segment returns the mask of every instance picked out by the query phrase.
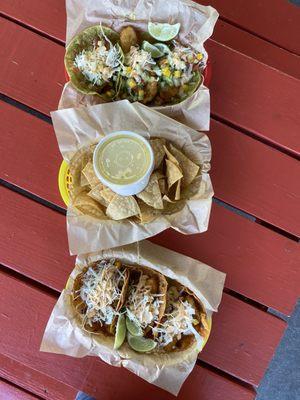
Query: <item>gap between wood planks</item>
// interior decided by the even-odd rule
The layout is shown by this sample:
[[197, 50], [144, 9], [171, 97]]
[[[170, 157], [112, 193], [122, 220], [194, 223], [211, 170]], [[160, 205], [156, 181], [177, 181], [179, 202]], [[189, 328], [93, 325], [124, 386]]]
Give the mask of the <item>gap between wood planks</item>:
[[[219, 15], [219, 20], [231, 25], [236, 28], [242, 31], [247, 33], [252, 36], [256, 37], [282, 50], [286, 51], [291, 54], [298, 56], [299, 54], [285, 47], [280, 45], [269, 39], [235, 22], [226, 17]], [[25, 23], [5, 13], [0, 12], [0, 16], [7, 19], [14, 23], [31, 31], [56, 43], [65, 46], [65, 41], [57, 38], [39, 29]]]
[[26, 29], [31, 31], [36, 34], [54, 42], [60, 45], [65, 46], [65, 42], [62, 40], [56, 38], [40, 30], [18, 20], [2, 12], [0, 12], [0, 17], [2, 17]]
[[196, 364], [205, 368], [222, 376], [225, 378], [246, 388], [254, 393], [256, 393], [256, 391], [255, 387], [248, 383], [242, 380], [237, 377], [230, 374], [216, 367], [212, 366], [208, 363], [202, 360], [198, 359], [197, 358]]
[[[299, 54], [285, 47], [281, 46], [269, 39], [257, 33], [250, 30], [231, 20], [230, 19], [220, 15], [219, 18], [220, 20], [229, 24], [251, 35], [263, 40], [268, 43], [278, 48], [286, 51], [294, 55], [299, 56]], [[36, 31], [40, 34], [40, 33], [37, 29]], [[52, 38], [52, 39], [57, 40], [57, 39]]]
[[[19, 394], [21, 395], [22, 393], [27, 395], [30, 396], [30, 399], [44, 400], [39, 396], [26, 389], [25, 388], [18, 385], [13, 382], [6, 379], [2, 377], [0, 377], [0, 382], [2, 382], [8, 385], [14, 389], [19, 393], [15, 399], [18, 400], [19, 398]], [[13, 400], [12, 397], [11, 399], [7, 399], [9, 400]], [[20, 399], [21, 400], [21, 396]]]
[[[219, 205], [247, 219], [264, 226], [266, 228], [271, 230], [296, 242], [300, 241], [298, 237], [282, 229], [263, 220], [257, 218], [253, 215], [242, 210], [222, 200], [221, 200], [214, 196], [213, 201]], [[45, 206], [64, 215], [66, 214], [65, 208], [60, 207], [53, 203], [24, 189], [21, 188], [0, 178], [0, 185], [12, 190]], [[28, 106], [20, 105], [19, 103], [15, 106], [31, 114], [36, 115], [37, 112], [30, 109], [32, 111], [27, 111]], [[37, 117], [51, 124], [51, 118], [42, 114]], [[15, 105], [16, 101], [10, 99], [9, 104]], [[0, 98], [5, 101], [8, 99], [3, 97], [0, 93]]]
[[[300, 160], [300, 154], [295, 151], [287, 149], [282, 146], [277, 144], [271, 140], [260, 136], [256, 133], [224, 119], [213, 112], [211, 115], [213, 119], [238, 131], [275, 149], [285, 154], [298, 160]], [[63, 47], [65, 46], [65, 41], [56, 38], [39, 29], [27, 24], [22, 22], [17, 19], [2, 12], [0, 12], [0, 16], [10, 21], [15, 24], [49, 40]], [[233, 22], [232, 22], [221, 16], [220, 15], [220, 20], [230, 24], [252, 35], [252, 36], [256, 36], [280, 49], [286, 50], [293, 54], [294, 53], [276, 44], [271, 41], [253, 33]], [[36, 114], [44, 115], [32, 109], [35, 116], [39, 116]], [[6, 101], [4, 96], [3, 101]], [[31, 107], [25, 106], [29, 109]], [[213, 41], [215, 39], [210, 39]], [[49, 116], [45, 114], [47, 117]]]
[[[4, 179], [0, 179], [0, 185], [1, 185], [25, 197], [51, 209], [61, 214], [66, 215], [66, 210], [29, 192], [3, 180]], [[231, 289], [224, 287], [224, 292], [237, 299], [244, 302], [249, 304], [254, 307], [260, 310], [265, 312], [270, 313], [277, 318], [287, 321], [288, 316], [275, 310], [271, 309], [257, 301], [252, 299], [237, 292]], [[26, 281], [28, 285], [33, 285], [34, 287], [38, 287], [42, 290], [46, 291], [53, 296], [57, 296], [59, 292], [22, 274], [7, 267], [0, 264], [0, 270], [2, 269], [18, 279]], [[245, 218], [250, 219], [256, 222], [255, 216], [248, 215], [242, 211], [235, 208], [231, 206], [228, 206], [223, 202], [217, 199], [212, 199], [220, 205], [244, 217]], [[289, 239], [294, 240], [298, 242], [298, 239], [294, 237], [289, 237], [293, 235], [291, 235], [284, 232]]]
[[[211, 113], [211, 119], [212, 119], [225, 125], [262, 143], [271, 147], [280, 152], [298, 160], [300, 160], [300, 154], [297, 153], [284, 148], [268, 139], [258, 136], [254, 133], [224, 119], [224, 118], [220, 117], [213, 113]], [[1, 93], [0, 94], [0, 100], [1, 100], [30, 114], [52, 125], [51, 117], [36, 110], [24, 104]]]
[[[0, 270], [3, 274], [8, 276], [14, 279], [21, 281], [29, 287], [37, 290], [42, 293], [46, 293], [55, 299], [58, 299], [60, 292], [30, 278], [1, 264], [0, 265]], [[205, 368], [217, 374], [222, 376], [227, 379], [242, 386], [246, 388], [254, 393], [256, 393], [255, 387], [249, 383], [216, 367], [202, 360], [197, 359], [196, 364]], [[261, 310], [266, 307], [260, 305], [250, 304], [258, 308]], [[225, 290], [223, 291], [230, 294], [235, 293], [230, 290]], [[233, 296], [240, 300], [245, 301], [239, 296]]]

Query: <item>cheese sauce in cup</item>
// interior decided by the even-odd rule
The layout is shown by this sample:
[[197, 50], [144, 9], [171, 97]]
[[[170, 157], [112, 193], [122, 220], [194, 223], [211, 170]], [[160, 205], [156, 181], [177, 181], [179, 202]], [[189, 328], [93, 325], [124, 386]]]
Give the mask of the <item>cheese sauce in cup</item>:
[[125, 196], [137, 194], [143, 190], [148, 184], [154, 165], [154, 158], [153, 151], [149, 142], [142, 136], [133, 132], [125, 131], [118, 131], [107, 135], [101, 139], [95, 149], [93, 157], [93, 164], [95, 172], [100, 181], [116, 193]]

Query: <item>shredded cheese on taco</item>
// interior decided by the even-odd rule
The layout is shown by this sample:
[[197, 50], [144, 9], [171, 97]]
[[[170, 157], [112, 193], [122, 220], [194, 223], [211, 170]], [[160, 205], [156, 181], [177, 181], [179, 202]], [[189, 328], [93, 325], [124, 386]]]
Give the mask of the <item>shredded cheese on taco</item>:
[[138, 324], [143, 328], [147, 327], [150, 324], [158, 319], [159, 313], [159, 307], [163, 301], [159, 298], [163, 295], [157, 294], [151, 294], [151, 285], [149, 280], [150, 278], [145, 274], [141, 274], [137, 283], [130, 286], [127, 304], [127, 316], [133, 321]]
[[193, 334], [198, 341], [200, 336], [193, 325], [200, 322], [194, 319], [195, 314], [195, 310], [188, 301], [182, 301], [179, 293], [175, 287], [171, 287], [167, 293], [168, 299], [168, 307], [164, 316], [164, 322], [158, 322], [152, 329], [153, 334], [155, 339], [161, 347], [163, 347], [169, 344], [175, 339], [180, 340], [183, 335], [189, 335]]
[[96, 268], [89, 267], [83, 277], [82, 285], [79, 291], [80, 292], [80, 296], [85, 303], [87, 307], [85, 315], [86, 323], [92, 325], [92, 323], [97, 322], [101, 324], [111, 324], [114, 317], [119, 313], [116, 309], [120, 298], [125, 276], [123, 272], [114, 265], [115, 259], [109, 260], [101, 260]]
[[107, 50], [104, 40], [100, 39], [97, 44], [93, 49], [89, 50], [83, 50], [75, 56], [74, 64], [82, 73], [89, 81], [96, 85], [101, 85], [105, 82], [109, 82], [109, 81], [117, 71], [119, 71], [121, 62], [120, 60], [121, 56], [119, 51], [116, 46], [109, 45], [111, 46]]

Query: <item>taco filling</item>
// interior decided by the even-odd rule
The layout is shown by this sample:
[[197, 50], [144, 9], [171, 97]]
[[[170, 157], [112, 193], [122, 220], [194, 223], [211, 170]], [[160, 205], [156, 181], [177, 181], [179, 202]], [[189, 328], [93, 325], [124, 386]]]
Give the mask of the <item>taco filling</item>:
[[[88, 94], [96, 94], [108, 101], [123, 99], [127, 99], [131, 101], [139, 101], [145, 104], [158, 106], [177, 103], [192, 95], [201, 83], [202, 77], [201, 73], [205, 66], [203, 53], [189, 47], [184, 46], [174, 39], [166, 42], [161, 38], [156, 44], [150, 30], [146, 32], [138, 32], [131, 26], [124, 27], [119, 34], [100, 24], [86, 29], [73, 38], [66, 51], [65, 63], [67, 71], [73, 84], [78, 90]], [[147, 38], [150, 42], [141, 38]]]
[[119, 260], [111, 259], [97, 261], [86, 268], [75, 278], [73, 290], [73, 304], [81, 319], [83, 329], [91, 333], [97, 334], [102, 333], [108, 336], [114, 336], [114, 349], [119, 349], [125, 341], [134, 351], [148, 353], [154, 352], [167, 353], [182, 351], [201, 344], [209, 334], [209, 327], [207, 321], [207, 316], [202, 305], [195, 295], [175, 280], [171, 280], [155, 270], [142, 266], [125, 265]]
[[120, 69], [121, 56], [119, 51], [117, 47], [112, 45], [107, 49], [107, 44], [104, 38], [103, 39], [99, 39], [92, 49], [88, 50], [83, 50], [77, 54], [74, 61], [74, 65], [81, 71], [85, 78], [95, 85], [101, 85], [105, 82], [109, 82], [116, 74]]
[[73, 296], [73, 300], [76, 310], [79, 311], [82, 319], [83, 325], [87, 330], [96, 331], [98, 330], [112, 332], [113, 325], [125, 298], [127, 279], [128, 281], [128, 273], [125, 267], [118, 261], [112, 260], [102, 260], [89, 266], [85, 271], [76, 278], [74, 286]]
[[188, 293], [184, 287], [177, 283], [175, 283], [169, 287], [167, 293], [167, 303], [165, 313], [161, 321], [156, 324], [152, 329], [153, 334], [160, 348], [161, 348], [167, 352], [177, 350], [182, 350], [189, 346], [195, 341], [200, 342], [205, 330], [202, 324], [206, 318], [205, 312], [202, 312], [200, 302], [192, 295]]
[[128, 318], [142, 328], [147, 328], [147, 327], [160, 319], [161, 309], [164, 305], [165, 301], [164, 300], [165, 293], [160, 293], [159, 282], [155, 276], [151, 276], [141, 270], [141, 271], [134, 270], [130, 272], [130, 281], [126, 305], [126, 311]]

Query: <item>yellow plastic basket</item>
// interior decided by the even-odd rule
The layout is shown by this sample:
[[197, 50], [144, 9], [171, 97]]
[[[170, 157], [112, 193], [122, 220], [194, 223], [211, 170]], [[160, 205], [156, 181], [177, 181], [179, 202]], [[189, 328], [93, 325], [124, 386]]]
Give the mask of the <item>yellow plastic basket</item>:
[[58, 183], [60, 194], [63, 200], [67, 207], [69, 204], [70, 198], [69, 191], [70, 185], [72, 182], [72, 177], [70, 173], [68, 164], [67, 162], [63, 160], [60, 167], [58, 177]]
[[[68, 206], [70, 199], [69, 191], [69, 187], [72, 182], [72, 177], [70, 173], [68, 164], [67, 162], [63, 160], [60, 167], [58, 177], [58, 182], [60, 194], [66, 206]], [[209, 333], [207, 337], [203, 343], [201, 350], [204, 348], [209, 338], [211, 332], [212, 324], [212, 320], [211, 315], [208, 319], [209, 331]], [[67, 282], [66, 286], [67, 288], [70, 283], [70, 277]]]

